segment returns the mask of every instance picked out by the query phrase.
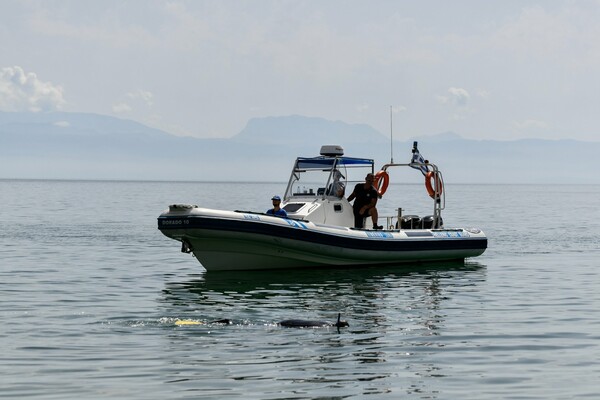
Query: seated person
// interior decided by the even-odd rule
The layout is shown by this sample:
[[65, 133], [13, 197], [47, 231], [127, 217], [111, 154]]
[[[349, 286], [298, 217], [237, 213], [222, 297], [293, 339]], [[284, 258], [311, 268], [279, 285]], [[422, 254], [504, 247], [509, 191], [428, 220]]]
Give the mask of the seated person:
[[281, 203], [281, 197], [277, 195], [272, 197], [272, 200], [273, 208], [266, 211], [266, 214], [275, 215], [273, 216], [287, 217], [287, 212], [283, 209], [280, 207]]
[[373, 186], [374, 178], [374, 174], [368, 173], [365, 179], [365, 183], [360, 183], [356, 185], [352, 193], [348, 198], [349, 202], [355, 199], [353, 206], [353, 210], [355, 222], [354, 224], [356, 228], [364, 228], [364, 218], [370, 215], [373, 223], [373, 229], [383, 229], [383, 227], [377, 224], [378, 216], [376, 205], [378, 198], [377, 192]]

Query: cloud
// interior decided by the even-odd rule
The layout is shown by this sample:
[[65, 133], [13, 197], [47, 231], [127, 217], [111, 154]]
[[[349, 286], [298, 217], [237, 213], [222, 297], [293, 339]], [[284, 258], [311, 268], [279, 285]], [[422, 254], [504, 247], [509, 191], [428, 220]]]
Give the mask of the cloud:
[[466, 106], [470, 98], [470, 95], [465, 89], [452, 87], [448, 89], [448, 91], [451, 96], [451, 102], [456, 105], [459, 106]]
[[126, 94], [127, 97], [135, 100], [139, 99], [141, 100], [149, 107], [153, 105], [153, 95], [151, 92], [143, 90], [142, 91], [141, 89], [134, 92], [130, 92]]
[[154, 96], [151, 92], [142, 89], [138, 89], [138, 90], [126, 93], [124, 97], [128, 100], [115, 103], [112, 107], [112, 111], [115, 113], [120, 114], [133, 112], [136, 109], [143, 108], [148, 109], [152, 108]]
[[436, 95], [435, 97], [438, 102], [442, 104], [447, 104], [454, 105], [460, 107], [466, 107], [470, 99], [470, 95], [468, 91], [462, 88], [450, 87], [448, 90], [448, 95]]
[[40, 80], [35, 73], [27, 73], [19, 66], [0, 68], [0, 109], [6, 111], [26, 111], [35, 112], [60, 110], [66, 103], [63, 94], [63, 88], [50, 82], [45, 82]]

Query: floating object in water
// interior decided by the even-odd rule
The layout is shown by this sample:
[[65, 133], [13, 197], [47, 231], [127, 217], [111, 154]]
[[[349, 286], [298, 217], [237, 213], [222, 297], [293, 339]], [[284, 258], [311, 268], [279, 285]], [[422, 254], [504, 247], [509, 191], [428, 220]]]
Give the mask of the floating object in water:
[[220, 319], [218, 320], [212, 321], [209, 323], [216, 324], [224, 324], [228, 325], [232, 324], [232, 321], [229, 319]]
[[193, 320], [177, 320], [176, 322], [175, 320], [175, 325], [181, 326], [186, 325], [202, 325], [203, 323], [199, 321]]
[[[327, 321], [313, 320], [290, 319], [279, 322], [279, 325], [285, 327], [294, 327], [298, 328], [319, 327], [348, 327], [349, 325], [347, 321], [341, 320], [341, 313], [338, 313], [337, 321], [334, 323]], [[181, 326], [215, 324], [220, 324], [229, 325], [233, 323], [230, 319], [225, 318], [223, 319], [214, 320], [206, 323], [196, 320], [187, 319], [183, 320], [176, 320], [174, 325]]]
[[338, 318], [336, 323], [332, 323], [327, 321], [314, 320], [310, 320], [292, 319], [282, 321], [278, 324], [284, 327], [294, 327], [298, 328], [311, 327], [348, 327], [349, 325], [347, 321], [341, 321], [341, 314], [338, 314]]
[[[187, 319], [188, 320], [179, 320], [175, 321], [175, 325], [181, 326], [190, 325], [205, 325], [206, 323], [200, 321]], [[208, 322], [208, 324], [224, 324], [228, 325], [233, 323], [230, 319], [218, 319], [220, 320], [216, 320]]]

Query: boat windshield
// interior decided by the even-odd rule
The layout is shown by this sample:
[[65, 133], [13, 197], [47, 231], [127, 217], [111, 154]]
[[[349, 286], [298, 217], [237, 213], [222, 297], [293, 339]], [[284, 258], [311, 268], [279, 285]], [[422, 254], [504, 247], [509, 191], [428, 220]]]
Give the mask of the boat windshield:
[[374, 172], [374, 161], [370, 159], [343, 157], [333, 157], [322, 156], [310, 158], [297, 158], [285, 193], [285, 198], [289, 199], [295, 196], [333, 196], [340, 197], [344, 195], [344, 189], [353, 183], [362, 182], [366, 174]]

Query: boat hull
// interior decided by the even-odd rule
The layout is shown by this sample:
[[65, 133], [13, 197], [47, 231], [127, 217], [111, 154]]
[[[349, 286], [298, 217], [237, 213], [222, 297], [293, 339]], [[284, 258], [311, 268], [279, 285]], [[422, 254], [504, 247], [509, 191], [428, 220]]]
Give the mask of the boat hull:
[[429, 261], [458, 260], [481, 255], [487, 247], [487, 238], [481, 231], [474, 229], [432, 229], [380, 231], [354, 229], [276, 217], [260, 214], [192, 208], [186, 210], [165, 212], [158, 219], [158, 226], [162, 233], [171, 238], [183, 242], [207, 270], [250, 270], [334, 266], [354, 267]]

